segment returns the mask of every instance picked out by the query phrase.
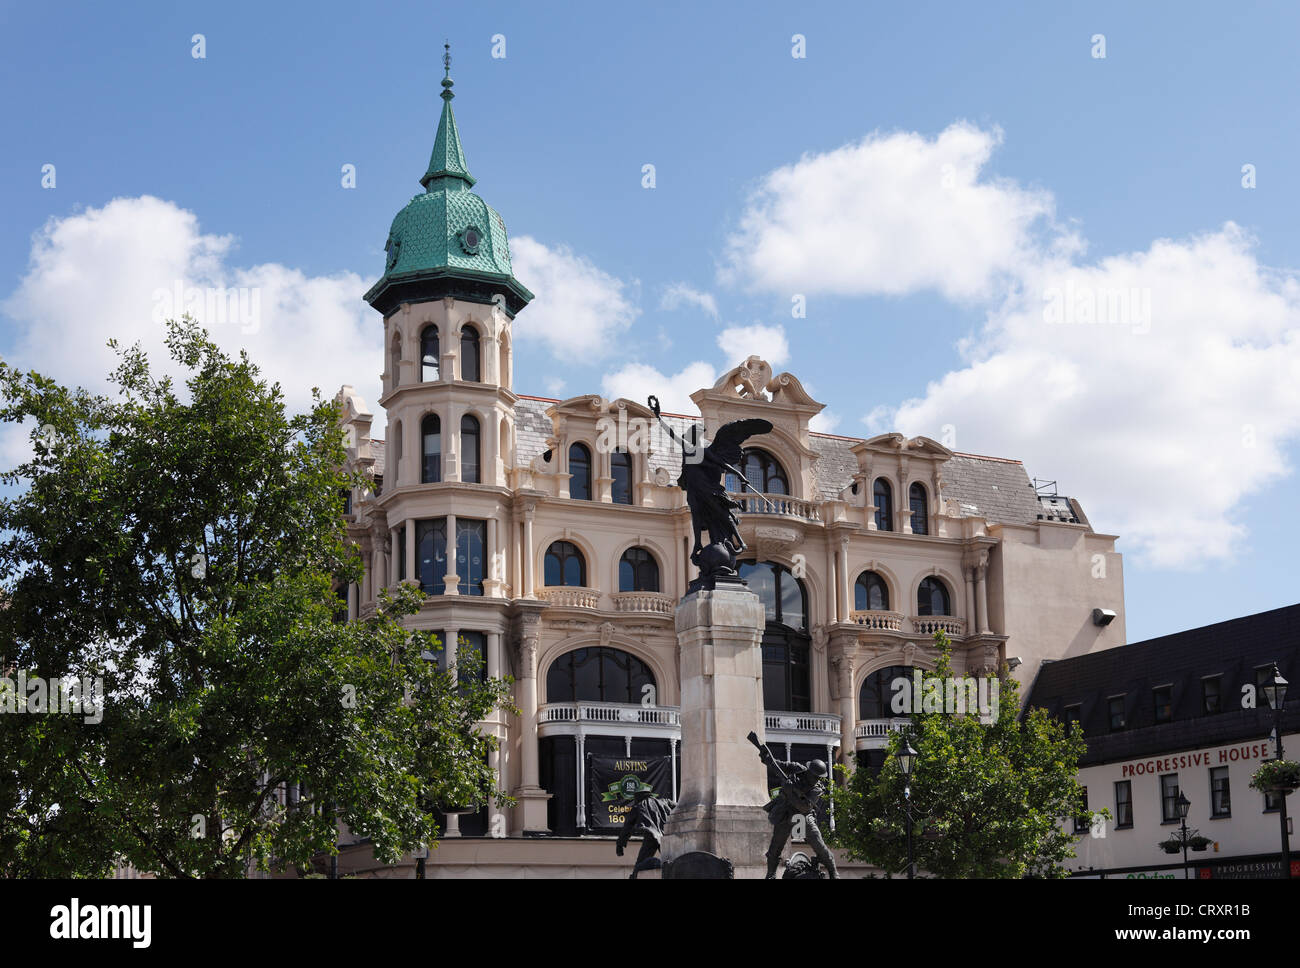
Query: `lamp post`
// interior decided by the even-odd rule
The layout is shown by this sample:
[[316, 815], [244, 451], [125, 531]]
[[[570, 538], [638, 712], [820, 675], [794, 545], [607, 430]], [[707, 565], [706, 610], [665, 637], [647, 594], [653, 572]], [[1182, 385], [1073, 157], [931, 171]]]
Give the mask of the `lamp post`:
[[1190, 806], [1190, 802], [1181, 789], [1176, 803], [1181, 825], [1181, 837], [1185, 879], [1189, 879], [1188, 856], [1187, 857], [1189, 835], [1186, 823], [1186, 819]]
[[904, 778], [905, 785], [904, 798], [904, 808], [906, 819], [907, 860], [908, 858], [907, 876], [909, 880], [914, 878], [913, 831], [913, 820], [910, 796], [910, 778], [917, 754], [906, 735], [903, 735], [902, 745], [896, 754], [900, 770]]
[[[1272, 678], [1263, 685], [1262, 689], [1269, 704], [1273, 708], [1274, 724], [1274, 736], [1276, 748], [1275, 760], [1283, 760], [1282, 726], [1282, 715], [1288, 687], [1288, 682], [1281, 675], [1275, 661]], [[1290, 879], [1290, 853], [1288, 823], [1286, 805], [1286, 790], [1279, 791], [1280, 803], [1279, 813], [1282, 849], [1282, 879]]]

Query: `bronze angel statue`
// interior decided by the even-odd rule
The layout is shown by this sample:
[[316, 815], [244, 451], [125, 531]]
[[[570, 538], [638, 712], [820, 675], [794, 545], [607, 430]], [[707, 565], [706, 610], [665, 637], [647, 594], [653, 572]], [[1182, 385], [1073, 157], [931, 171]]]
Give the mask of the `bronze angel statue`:
[[[692, 520], [694, 542], [690, 558], [700, 568], [700, 577], [690, 585], [689, 591], [705, 588], [712, 589], [718, 578], [736, 580], [735, 557], [747, 548], [740, 533], [737, 512], [741, 504], [729, 497], [723, 482], [724, 474], [730, 473], [756, 494], [761, 495], [737, 467], [743, 456], [742, 445], [749, 437], [770, 432], [773, 426], [768, 420], [753, 418], [730, 422], [720, 427], [710, 442], [700, 439], [699, 424], [694, 424], [685, 437], [680, 436], [661, 418], [659, 400], [651, 395], [648, 405], [672, 439], [682, 447], [682, 470], [677, 482], [686, 493]], [[710, 539], [708, 546], [702, 543], [702, 531], [708, 531]]]

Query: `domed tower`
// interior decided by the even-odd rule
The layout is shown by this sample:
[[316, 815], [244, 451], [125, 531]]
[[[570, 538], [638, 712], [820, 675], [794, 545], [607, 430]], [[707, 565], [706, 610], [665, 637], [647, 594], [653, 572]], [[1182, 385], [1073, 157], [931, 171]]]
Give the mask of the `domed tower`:
[[449, 52], [444, 55], [443, 106], [428, 169], [420, 180], [423, 188], [393, 219], [385, 249], [387, 256], [384, 274], [364, 297], [384, 317], [385, 347], [382, 405], [388, 413], [386, 490], [448, 481], [505, 487], [513, 433], [511, 322], [533, 295], [513, 277], [506, 228], [499, 214], [474, 192], [451, 103], [453, 99]]

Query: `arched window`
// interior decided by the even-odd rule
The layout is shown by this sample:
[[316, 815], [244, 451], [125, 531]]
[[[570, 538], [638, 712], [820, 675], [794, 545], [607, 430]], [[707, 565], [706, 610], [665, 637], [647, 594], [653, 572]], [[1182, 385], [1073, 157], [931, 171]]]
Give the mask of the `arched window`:
[[570, 475], [569, 490], [570, 497], [574, 499], [591, 500], [592, 494], [591, 465], [591, 457], [590, 452], [584, 444], [576, 443], [569, 448], [569, 471]]
[[611, 494], [613, 503], [629, 505], [633, 503], [632, 490], [632, 462], [631, 455], [622, 450], [615, 450], [611, 455], [611, 471], [612, 477]]
[[552, 663], [547, 673], [546, 688], [546, 702], [608, 702], [641, 704], [644, 695], [654, 695], [655, 679], [649, 667], [637, 657], [620, 649], [599, 646], [579, 649], [563, 654]]
[[486, 522], [482, 520], [472, 520], [458, 517], [456, 524], [456, 571], [458, 579], [458, 590], [461, 595], [480, 596], [484, 594], [483, 582], [485, 577], [486, 557], [484, 551], [486, 543]]
[[886, 478], [876, 478], [873, 487], [873, 500], [876, 508], [875, 519], [877, 530], [884, 531], [893, 531], [892, 487]]
[[913, 534], [928, 534], [928, 515], [926, 490], [923, 484], [917, 482], [910, 485], [909, 492], [909, 498], [911, 514], [911, 526]]
[[460, 430], [461, 434], [461, 481], [471, 483], [481, 483], [480, 424], [475, 416], [467, 414], [462, 417]]
[[478, 331], [472, 326], [466, 325], [461, 328], [460, 341], [460, 354], [461, 380], [473, 382], [481, 382], [480, 338]]
[[[776, 458], [765, 451], [757, 449], [747, 449], [738, 467], [753, 486], [763, 493], [783, 495], [789, 494], [788, 479], [782, 466]], [[726, 477], [726, 489], [734, 493], [741, 491], [744, 487], [734, 474], [728, 473]]]
[[395, 335], [392, 342], [390, 354], [390, 365], [391, 384], [394, 389], [400, 385], [400, 372], [401, 344], [400, 335]]
[[857, 579], [855, 585], [855, 609], [884, 611], [889, 609], [889, 597], [887, 584], [880, 575], [873, 571], [864, 571]]
[[897, 684], [900, 679], [905, 680], [910, 690], [914, 671], [912, 667], [896, 665], [881, 669], [867, 675], [861, 686], [859, 696], [859, 719], [876, 719], [889, 718], [898, 715], [892, 711], [892, 699], [901, 687]]
[[569, 586], [582, 587], [586, 586], [586, 563], [581, 551], [572, 543], [565, 541], [556, 541], [549, 546], [544, 559], [544, 580], [546, 586]]
[[437, 326], [431, 324], [422, 330], [420, 340], [421, 374], [421, 381], [426, 382], [439, 380], [440, 364], [439, 334]]
[[810, 639], [808, 634], [807, 595], [803, 584], [784, 566], [770, 562], [738, 562], [739, 574], [759, 597], [765, 607], [766, 623], [762, 643], [764, 705], [766, 709], [801, 712], [811, 710]]
[[[445, 517], [436, 519], [422, 520], [416, 522], [416, 569], [421, 590], [427, 595], [442, 595], [445, 591], [445, 578], [447, 571], [447, 535]], [[399, 530], [399, 537], [404, 537], [405, 529]]]
[[951, 605], [949, 593], [944, 583], [936, 577], [927, 577], [920, 584], [918, 591], [918, 616], [942, 616], [951, 615]]
[[441, 443], [440, 420], [438, 414], [428, 414], [423, 419], [421, 424], [422, 446], [422, 460], [421, 483], [436, 483], [441, 481]]
[[627, 550], [620, 559], [619, 570], [619, 592], [660, 592], [659, 569], [656, 561], [652, 554], [644, 548], [635, 547]]

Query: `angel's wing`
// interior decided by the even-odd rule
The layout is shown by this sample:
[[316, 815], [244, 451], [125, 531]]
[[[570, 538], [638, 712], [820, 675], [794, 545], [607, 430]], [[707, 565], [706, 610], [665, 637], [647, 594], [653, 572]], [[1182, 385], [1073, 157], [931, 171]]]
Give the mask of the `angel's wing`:
[[758, 418], [750, 418], [731, 422], [724, 425], [719, 429], [708, 448], [710, 453], [718, 460], [735, 465], [742, 459], [742, 445], [749, 437], [770, 432], [774, 428], [770, 421]]

